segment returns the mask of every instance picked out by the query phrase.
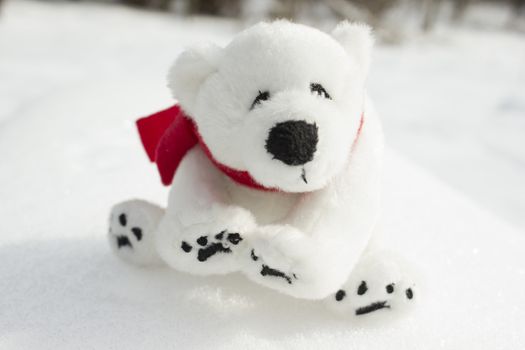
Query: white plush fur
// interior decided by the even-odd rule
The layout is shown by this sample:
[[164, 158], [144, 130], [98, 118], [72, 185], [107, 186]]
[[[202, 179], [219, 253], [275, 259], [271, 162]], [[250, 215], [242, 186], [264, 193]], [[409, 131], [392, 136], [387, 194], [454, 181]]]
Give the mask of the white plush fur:
[[[369, 27], [343, 22], [330, 35], [309, 27], [284, 21], [270, 23], [261, 23], [242, 32], [226, 47], [207, 46], [188, 50], [179, 57], [169, 74], [169, 85], [184, 110], [194, 119], [204, 140], [217, 160], [235, 169], [248, 171], [256, 181], [265, 186], [279, 188], [281, 192], [266, 192], [250, 189], [234, 182], [219, 171], [198, 147], [191, 150], [182, 162], [174, 178], [167, 208], [156, 229], [148, 233], [155, 236], [156, 248], [162, 260], [175, 269], [196, 274], [221, 274], [240, 271], [255, 282], [295, 297], [311, 299], [333, 298], [334, 293], [347, 281], [369, 243], [379, 216], [382, 133], [376, 114], [365, 92], [365, 81], [369, 65], [372, 40]], [[303, 120], [318, 126], [319, 142], [313, 160], [301, 166], [290, 166], [272, 157], [265, 148], [269, 130], [277, 123], [291, 120]], [[233, 252], [228, 254], [218, 254], [206, 261], [197, 261], [198, 238], [205, 235], [211, 241], [222, 231], [241, 234], [243, 240], [235, 244], [222, 240], [224, 246]], [[333, 99], [326, 99], [310, 91], [310, 83], [321, 83]], [[270, 98], [250, 108], [259, 91], [269, 91]], [[269, 276], [262, 271], [263, 265], [282, 272], [286, 277]], [[362, 114], [364, 114], [364, 126], [354, 145]], [[191, 252], [181, 251], [184, 241], [192, 246]], [[304, 170], [307, 183], [300, 177]]]
[[[356, 52], [363, 49], [362, 41], [371, 41], [369, 30], [364, 27], [348, 24], [335, 28], [338, 34], [345, 28], [358, 39], [359, 45], [355, 47], [345, 38], [346, 48], [329, 35], [315, 29], [283, 21], [261, 23], [241, 33], [220, 53], [208, 47], [189, 50], [178, 59], [170, 73], [169, 84], [182, 106], [197, 122], [201, 134], [218, 161], [236, 169], [247, 170], [258, 182], [271, 187], [278, 187], [287, 192], [305, 192], [323, 188], [335, 175], [340, 173], [348, 158], [351, 144], [358, 129], [360, 115], [363, 109], [364, 85], [370, 52]], [[291, 167], [274, 160], [264, 147], [270, 128], [278, 122], [292, 119], [305, 120], [319, 126], [319, 144], [315, 159], [304, 167], [309, 184], [301, 180], [302, 167]], [[310, 83], [322, 83], [334, 100], [327, 100], [310, 92]], [[271, 99], [250, 110], [251, 105], [259, 91], [270, 91]], [[355, 59], [347, 53], [354, 51], [360, 60]], [[203, 72], [209, 72], [208, 78], [202, 79]], [[203, 69], [197, 74], [190, 74], [197, 69]], [[195, 92], [197, 83], [201, 87]]]

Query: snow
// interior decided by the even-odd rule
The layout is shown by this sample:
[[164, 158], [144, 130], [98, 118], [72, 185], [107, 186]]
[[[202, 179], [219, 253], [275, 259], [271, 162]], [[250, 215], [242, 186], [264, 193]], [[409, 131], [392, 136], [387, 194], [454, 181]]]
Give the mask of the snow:
[[[14, 1], [6, 3], [0, 25], [0, 250], [0, 348], [32, 349], [107, 348], [185, 348], [388, 349], [519, 349], [525, 342], [525, 259], [523, 253], [525, 235], [477, 204], [490, 205], [517, 223], [523, 210], [523, 117], [524, 105], [523, 38], [503, 32], [486, 32], [482, 38], [467, 29], [456, 29], [454, 39], [445, 31], [431, 39], [395, 47], [379, 47], [370, 87], [383, 117], [389, 142], [407, 157], [391, 149], [386, 154], [384, 238], [391, 248], [414, 262], [424, 280], [424, 292], [418, 308], [404, 319], [377, 325], [339, 319], [318, 304], [289, 298], [259, 287], [239, 276], [200, 278], [165, 269], [151, 270], [128, 267], [111, 255], [105, 236], [107, 214], [112, 203], [134, 196], [165, 204], [167, 194], [141, 149], [133, 123], [135, 118], [171, 103], [164, 79], [166, 69], [183, 47], [194, 42], [211, 40], [223, 44], [241, 27], [234, 23], [203, 18], [193, 20], [102, 5]], [[469, 199], [408, 159], [414, 159], [475, 199]]]
[[525, 36], [510, 32], [485, 31], [477, 32], [467, 28], [458, 29], [442, 28], [433, 37], [420, 39], [400, 47], [379, 47], [376, 52], [370, 84], [371, 93], [378, 102], [378, 108], [383, 118], [388, 140], [392, 146], [434, 173], [460, 191], [467, 194], [485, 207], [496, 212], [523, 230], [525, 226], [525, 137]]

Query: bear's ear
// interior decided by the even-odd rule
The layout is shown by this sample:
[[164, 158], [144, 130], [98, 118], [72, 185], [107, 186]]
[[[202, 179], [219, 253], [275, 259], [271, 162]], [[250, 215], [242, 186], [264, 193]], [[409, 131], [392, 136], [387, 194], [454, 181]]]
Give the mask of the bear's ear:
[[168, 85], [174, 97], [177, 99], [184, 110], [192, 116], [194, 106], [196, 97], [200, 88], [203, 83], [211, 74], [217, 70], [219, 58], [222, 52], [221, 48], [215, 45], [211, 45], [202, 46], [189, 49], [181, 53], [171, 68], [168, 75]]
[[333, 38], [339, 42], [350, 56], [354, 58], [362, 70], [364, 75], [366, 77], [370, 63], [371, 51], [374, 41], [371, 31], [371, 29], [368, 25], [361, 23], [353, 23], [346, 21], [341, 21], [331, 33]]

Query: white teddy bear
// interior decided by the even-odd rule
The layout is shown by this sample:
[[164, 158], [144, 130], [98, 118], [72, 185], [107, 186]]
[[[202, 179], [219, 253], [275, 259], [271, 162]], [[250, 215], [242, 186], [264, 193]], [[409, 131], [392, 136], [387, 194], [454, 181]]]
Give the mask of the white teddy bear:
[[[141, 265], [166, 264], [177, 270], [203, 275], [240, 271], [256, 283], [298, 298], [323, 299], [335, 309], [357, 316], [380, 310], [390, 310], [411, 303], [415, 296], [414, 286], [404, 276], [397, 262], [378, 252], [370, 243], [379, 219], [382, 136], [380, 124], [365, 91], [365, 84], [373, 41], [368, 26], [342, 22], [330, 35], [309, 27], [281, 20], [270, 23], [260, 23], [240, 33], [224, 49], [213, 45], [186, 50], [176, 61], [169, 75], [169, 86], [180, 105], [162, 113], [171, 113], [170, 127], [160, 130], [175, 134], [160, 141], [159, 129], [150, 157], [158, 163], [165, 184], [172, 183], [166, 210], [144, 201], [134, 200], [116, 205], [112, 210], [109, 233], [110, 242], [116, 254], [126, 261]], [[149, 141], [142, 134], [146, 149]]]

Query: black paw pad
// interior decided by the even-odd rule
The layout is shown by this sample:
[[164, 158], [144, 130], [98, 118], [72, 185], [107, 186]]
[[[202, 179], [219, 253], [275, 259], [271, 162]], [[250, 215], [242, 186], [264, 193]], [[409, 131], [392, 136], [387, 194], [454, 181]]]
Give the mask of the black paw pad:
[[376, 302], [371, 304], [367, 306], [361, 307], [356, 310], [355, 313], [357, 316], [367, 314], [376, 311], [386, 308], [388, 309], [391, 307], [384, 301], [380, 301], [382, 302]]
[[181, 249], [185, 252], [188, 253], [192, 251], [192, 246], [187, 243], [188, 242], [183, 241], [181, 245]]
[[128, 237], [123, 235], [118, 235], [120, 236], [116, 236], [117, 248], [120, 249], [124, 247], [127, 247], [132, 248], [132, 245]]
[[132, 232], [135, 236], [138, 241], [140, 241], [141, 240], [143, 235], [142, 230], [141, 228], [137, 227], [133, 227], [131, 230]]
[[259, 258], [260, 257], [256, 256], [254, 251], [252, 248], [251, 253], [251, 258], [253, 261], [257, 261]]
[[[267, 276], [274, 277], [282, 278], [284, 280], [289, 284], [293, 284], [293, 281], [298, 279], [295, 273], [292, 273], [291, 276], [277, 269], [271, 267], [265, 264], [262, 264], [262, 267], [260, 273], [262, 276], [267, 277]], [[253, 248], [250, 253], [251, 259], [254, 261], [258, 261], [260, 258], [256, 254]]]
[[236, 245], [241, 241], [242, 241], [242, 238], [239, 233], [231, 233], [227, 235], [227, 240], [233, 244]]
[[287, 281], [289, 285], [293, 283], [293, 279], [297, 279], [296, 275], [292, 273], [292, 277], [279, 270], [275, 269], [263, 264], [260, 273], [263, 276], [271, 276], [281, 278]]
[[218, 253], [232, 253], [231, 249], [223, 246], [222, 243], [214, 243], [204, 248], [199, 249], [198, 254], [198, 258], [197, 256], [198, 261], [203, 262], [207, 261], [208, 259]]
[[335, 300], [339, 302], [340, 301], [341, 301], [346, 297], [346, 293], [345, 291], [341, 289], [342, 290], [337, 291], [337, 293], [335, 295]]
[[118, 219], [120, 224], [124, 227], [127, 225], [127, 218], [125, 214], [123, 213], [119, 215]]
[[363, 295], [368, 291], [368, 287], [366, 282], [364, 281], [362, 281], [358, 287], [357, 292], [358, 295]]
[[411, 288], [407, 288], [409, 289], [406, 289], [405, 293], [407, 298], [410, 300], [411, 299], [413, 299], [414, 295], [413, 290]]
[[198, 238], [196, 242], [201, 246], [206, 246], [208, 243], [208, 238], [206, 236], [202, 236]]

